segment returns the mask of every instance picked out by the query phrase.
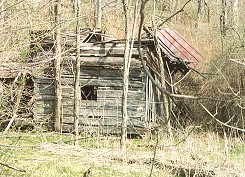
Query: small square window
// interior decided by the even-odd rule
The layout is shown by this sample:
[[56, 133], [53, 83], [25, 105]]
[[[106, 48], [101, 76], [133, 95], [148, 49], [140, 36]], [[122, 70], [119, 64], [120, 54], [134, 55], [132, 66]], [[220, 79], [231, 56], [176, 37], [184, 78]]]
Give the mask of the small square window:
[[84, 100], [97, 100], [97, 87], [95, 86], [84, 86], [82, 87], [81, 88], [81, 99]]

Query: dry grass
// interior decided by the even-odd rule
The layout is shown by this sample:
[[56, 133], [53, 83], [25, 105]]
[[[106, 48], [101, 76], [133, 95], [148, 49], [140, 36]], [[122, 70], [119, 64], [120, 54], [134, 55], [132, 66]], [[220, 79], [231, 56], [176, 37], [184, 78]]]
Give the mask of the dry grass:
[[[37, 134], [25, 133], [11, 133], [8, 135], [1, 135], [0, 146], [0, 162], [5, 163], [27, 171], [23, 173], [1, 166], [0, 167], [0, 176], [14, 176], [18, 173], [18, 176], [81, 176], [88, 168], [92, 167], [92, 176], [149, 176], [152, 163], [153, 151], [157, 139], [148, 137], [143, 139], [132, 139], [128, 140], [128, 147], [127, 162], [122, 162], [121, 157], [118, 138], [107, 138], [95, 137], [91, 139], [84, 139], [80, 141], [80, 146], [71, 145], [71, 135], [60, 135], [49, 133], [41, 133]], [[245, 143], [240, 139], [223, 139], [214, 133], [206, 133], [204, 134], [192, 134], [186, 138], [184, 142], [177, 145], [175, 145], [185, 134], [180, 134], [177, 138], [169, 139], [163, 136], [160, 139], [157, 150], [153, 172], [153, 176], [173, 176], [182, 168], [188, 169], [193, 168], [205, 170], [211, 170], [218, 176], [245, 176], [245, 164], [243, 159], [245, 158]]]

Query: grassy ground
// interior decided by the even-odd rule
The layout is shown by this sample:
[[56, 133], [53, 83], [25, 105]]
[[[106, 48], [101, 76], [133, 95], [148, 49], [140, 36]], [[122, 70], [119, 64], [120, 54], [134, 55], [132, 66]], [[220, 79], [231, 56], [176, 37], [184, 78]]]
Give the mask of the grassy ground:
[[[122, 162], [119, 145], [119, 139], [114, 137], [101, 137], [85, 138], [81, 136], [80, 145], [76, 146], [72, 145], [72, 135], [60, 135], [53, 133], [16, 133], [12, 132], [7, 134], [0, 134], [0, 176], [22, 176], [41, 177], [46, 176], [50, 177], [71, 176], [82, 176], [91, 166], [92, 177], [102, 177], [145, 176], [150, 176], [152, 162], [156, 141], [155, 137], [153, 138], [147, 137], [143, 139], [132, 139], [128, 141], [128, 147], [127, 162]], [[175, 138], [169, 139], [162, 137], [159, 140], [152, 176], [158, 177], [169, 176], [178, 176], [176, 172], [185, 169], [201, 169], [204, 171], [213, 171], [216, 176], [245, 176], [245, 143], [240, 139], [225, 138], [224, 139], [213, 133], [197, 134], [192, 134], [186, 138], [183, 142], [177, 145], [175, 145], [185, 137], [184, 133]]]

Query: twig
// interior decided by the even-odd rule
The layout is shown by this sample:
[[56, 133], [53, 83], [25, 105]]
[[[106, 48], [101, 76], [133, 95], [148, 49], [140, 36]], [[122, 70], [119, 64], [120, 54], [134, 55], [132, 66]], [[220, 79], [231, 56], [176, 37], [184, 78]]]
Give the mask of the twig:
[[239, 61], [239, 59], [230, 59], [230, 61], [240, 64], [245, 66], [245, 59], [240, 59], [244, 61], [244, 62]]
[[25, 170], [19, 169], [10, 165], [0, 162], [0, 165], [4, 166], [11, 169], [21, 172], [27, 172]]
[[18, 115], [17, 113], [19, 108], [20, 103], [23, 91], [24, 91], [25, 83], [25, 73], [20, 72], [16, 78], [17, 79], [15, 79], [17, 83], [18, 78], [22, 75], [20, 82], [21, 82], [19, 88], [17, 88], [16, 98], [15, 103], [12, 114], [13, 114], [12, 117], [9, 122], [3, 133], [6, 133], [10, 128], [13, 123]]
[[198, 102], [205, 111], [215, 120], [219, 123], [227, 127], [240, 131], [245, 132], [245, 129], [243, 129], [229, 125], [228, 124], [221, 121], [214, 116], [202, 103]]
[[148, 69], [145, 63], [143, 55], [141, 49], [141, 33], [143, 26], [143, 24], [145, 16], [144, 12], [143, 12], [145, 4], [143, 3], [141, 4], [140, 17], [140, 21], [138, 35], [138, 47], [139, 57], [140, 59], [144, 70], [151, 81], [153, 85], [157, 87], [161, 93], [166, 95], [167, 97], [174, 98], [180, 98], [196, 100], [204, 100], [202, 99], [212, 100], [221, 101], [221, 100], [213, 98], [205, 97], [198, 97], [190, 95], [186, 95], [172, 94], [170, 93], [164, 88], [157, 83]]
[[178, 84], [188, 76], [192, 70], [189, 70], [183, 77], [172, 85], [170, 86], [174, 86], [173, 87], [177, 85]]
[[149, 177], [153, 176], [152, 175], [155, 162], [157, 149], [159, 142], [159, 133], [157, 130], [157, 138], [156, 143], [154, 149], [154, 155], [153, 156], [151, 169]]
[[179, 13], [183, 11], [184, 11], [185, 6], [190, 2], [192, 1], [190, 0], [188, 0], [182, 7], [182, 8], [173, 14], [161, 23], [159, 26], [160, 27], [165, 23], [175, 16]]

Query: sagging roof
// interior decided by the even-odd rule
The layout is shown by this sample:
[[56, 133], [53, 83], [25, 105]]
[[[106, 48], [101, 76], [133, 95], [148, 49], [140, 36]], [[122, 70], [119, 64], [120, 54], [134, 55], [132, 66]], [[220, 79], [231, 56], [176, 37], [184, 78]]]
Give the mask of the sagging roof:
[[167, 52], [166, 51], [166, 55], [167, 55], [170, 57], [169, 55], [174, 56], [177, 58], [183, 59], [183, 60], [187, 61], [189, 66], [192, 66], [198, 63], [202, 58], [201, 54], [184, 39], [176, 30], [168, 28], [164, 28], [162, 29], [157, 31], [156, 34], [158, 38], [160, 43], [161, 49], [165, 51], [167, 47], [172, 53], [171, 54]]
[[[34, 31], [30, 31], [31, 40], [30, 47], [31, 48], [36, 47], [34, 46], [40, 45], [44, 48], [43, 49], [47, 48], [49, 45], [49, 48], [54, 46], [54, 42], [55, 43], [53, 31], [49, 30], [38, 30]], [[111, 37], [113, 36], [103, 34], [101, 29], [95, 29], [93, 30], [89, 28], [85, 28], [80, 31], [80, 39], [81, 43], [95, 43], [99, 41], [102, 41], [108, 38], [109, 39], [113, 38]], [[61, 44], [62, 46], [71, 47], [76, 45], [76, 33], [73, 31], [66, 31], [61, 33]]]
[[[151, 28], [144, 27], [144, 33], [141, 41], [148, 50], [156, 51], [156, 47], [153, 41], [153, 37], [154, 35], [157, 39], [163, 56], [162, 60], [166, 61], [173, 69], [172, 71], [180, 71], [184, 73], [195, 67], [195, 66], [202, 58], [201, 54], [184, 39], [176, 30], [169, 28], [165, 28], [157, 30], [155, 35]], [[81, 43], [94, 43], [96, 48], [96, 44], [111, 43], [113, 48], [116, 44], [125, 43], [125, 40], [117, 40], [109, 35], [103, 34], [100, 29], [90, 30], [92, 29], [82, 29], [81, 32]], [[50, 30], [46, 31], [37, 31], [31, 32], [32, 39], [31, 43], [30, 48], [35, 48], [35, 46], [40, 46], [43, 48], [39, 51], [49, 51], [53, 49], [54, 44], [54, 40]], [[76, 34], [73, 32], [64, 32], [61, 34], [62, 38], [61, 43], [71, 54], [75, 48], [76, 42]], [[152, 57], [146, 59], [149, 66], [154, 69], [159, 70], [159, 59], [154, 59]], [[32, 54], [39, 52], [34, 49]], [[137, 40], [135, 40], [135, 44], [137, 44]]]
[[153, 35], [157, 38], [158, 44], [161, 50], [162, 54], [163, 54], [168, 58], [168, 62], [175, 65], [179, 67], [185, 71], [187, 71], [191, 69], [194, 69], [197, 63], [202, 60], [203, 56], [202, 58], [201, 54], [192, 46], [175, 30], [170, 28], [166, 28], [160, 29], [155, 32], [150, 29], [152, 28], [144, 27], [144, 33], [142, 34], [144, 39], [153, 39]]

